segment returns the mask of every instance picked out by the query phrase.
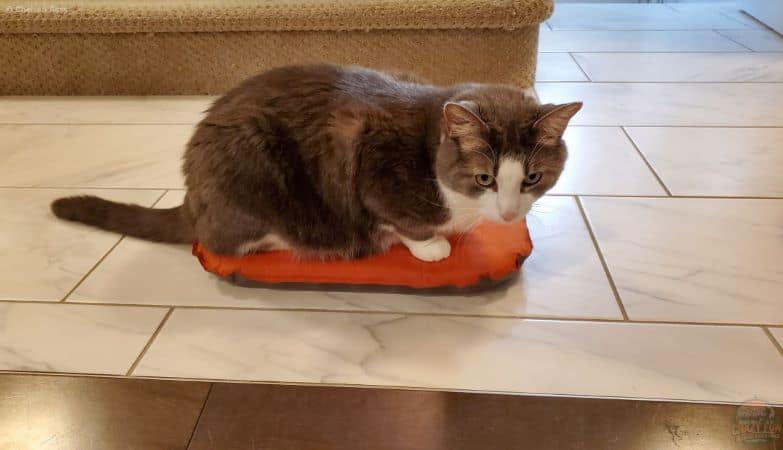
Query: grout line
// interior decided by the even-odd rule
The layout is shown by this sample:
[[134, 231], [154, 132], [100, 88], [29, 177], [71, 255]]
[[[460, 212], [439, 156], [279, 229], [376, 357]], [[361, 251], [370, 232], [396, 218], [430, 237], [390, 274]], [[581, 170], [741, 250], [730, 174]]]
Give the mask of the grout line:
[[81, 372], [42, 372], [0, 369], [0, 375], [20, 375], [34, 377], [67, 377], [111, 379], [150, 380], [169, 382], [186, 382], [252, 385], [314, 387], [329, 387], [351, 389], [397, 390], [408, 391], [434, 391], [456, 393], [502, 394], [507, 395], [539, 397], [573, 398], [580, 399], [609, 399], [685, 403], [708, 404], [741, 405], [745, 400], [705, 400], [659, 397], [641, 397], [610, 395], [579, 394], [556, 392], [545, 392], [502, 390], [458, 388], [451, 388], [447, 387], [382, 384], [336, 383], [237, 379], [225, 378], [202, 378], [163, 376], [136, 376], [130, 377], [119, 375], [104, 374]]
[[[741, 55], [748, 55], [748, 51], [752, 52], [761, 55], [773, 55], [783, 57], [783, 52], [778, 51], [760, 52], [753, 52], [749, 47], [747, 51], [739, 52], [715, 52], [693, 51], [671, 52], [645, 51], [626, 51], [604, 52], [582, 51], [573, 51], [567, 52], [590, 82], [613, 84], [624, 83], [647, 84], [681, 84], [685, 85], [709, 83], [722, 84], [775, 84], [779, 83], [783, 80], [773, 81], [760, 81], [756, 80], [738, 81], [712, 80], [666, 80], [662, 81], [640, 80], [593, 80], [581, 66], [575, 56], [575, 54], [591, 55], [599, 55], [607, 53], [611, 53], [617, 55], [666, 55], [670, 54], [683, 55], [703, 55], [716, 56], [725, 53], [729, 53]], [[542, 83], [546, 82], [563, 83], [577, 83], [580, 81], [570, 80], [560, 80], [556, 81], [541, 81]], [[567, 53], [565, 52], [541, 52], [544, 53]], [[721, 35], [723, 38], [730, 39], [726, 36]], [[731, 40], [741, 46], [739, 42]]]
[[781, 33], [762, 21], [761, 21], [743, 9], [740, 9], [739, 12], [748, 19], [754, 22], [755, 26], [751, 26], [743, 23], [746, 27], [742, 29], [714, 29], [712, 30], [720, 34], [720, 31], [764, 31], [771, 33], [774, 35], [779, 36], [783, 35], [783, 33]]
[[[716, 14], [743, 26], [744, 28], [750, 30], [755, 28], [750, 26], [744, 22], [734, 17], [729, 13], [734, 12], [738, 12], [742, 14], [742, 10], [738, 9], [735, 11], [730, 11], [723, 8], [717, 8], [709, 12]], [[728, 30], [730, 29], [725, 29]]]
[[620, 295], [610, 271], [607, 263], [585, 210], [584, 206], [580, 198], [576, 197], [575, 199], [585, 225], [593, 243], [596, 252], [598, 256], [616, 301], [622, 315], [624, 321], [629, 321], [629, 317], [621, 299]]
[[[589, 127], [596, 128], [617, 128], [621, 127], [642, 128], [697, 128], [711, 129], [715, 128], [720, 129], [783, 129], [783, 124], [779, 125], [722, 125], [700, 124], [626, 124], [598, 124], [580, 123], [578, 124], [569, 124], [568, 127], [581, 127], [585, 128]], [[585, 82], [583, 84], [591, 84]], [[594, 82], [592, 84], [600, 84]]]
[[[581, 55], [596, 55], [604, 53], [611, 53], [617, 55], [644, 55], [648, 56], [653, 55], [665, 55], [672, 54], [680, 56], [706, 55], [711, 56], [719, 56], [723, 53], [728, 53], [736, 55], [749, 56], [762, 56], [773, 55], [778, 56], [783, 55], [783, 51], [769, 51], [764, 53], [764, 55], [749, 55], [747, 51], [737, 52], [717, 52], [695, 51], [666, 52], [656, 51], [621, 51], [605, 52], [583, 51], [571, 51], [567, 52], [564, 51], [560, 52], [542, 52], [545, 53], [569, 53]], [[715, 83], [711, 81], [693, 81], [703, 83]], [[747, 81], [744, 83], [764, 83], [756, 81]], [[781, 81], [769, 81], [765, 83], [781, 83]], [[655, 81], [658, 83], [670, 83], [672, 82]], [[732, 81], [732, 83], [739, 83], [743, 81]], [[688, 81], [673, 82], [676, 83], [684, 83]], [[635, 81], [621, 81], [631, 83]]]
[[[751, 31], [766, 31], [771, 33], [777, 36], [783, 36], [783, 34], [759, 19], [750, 14], [744, 9], [740, 8], [739, 11], [742, 15], [754, 22], [754, 26], [747, 26], [746, 30]], [[735, 31], [732, 29], [722, 29], [725, 31]]]
[[202, 417], [205, 411], [215, 383], [210, 383], [208, 391], [205, 397], [204, 402], [198, 415], [189, 438], [186, 446], [184, 450], [189, 450], [191, 446], [194, 437], [200, 423]]
[[572, 60], [576, 65], [584, 76], [586, 77], [588, 82], [592, 82], [593, 80], [579, 63], [575, 57], [573, 52], [568, 52], [568, 54]]
[[104, 255], [100, 257], [98, 261], [93, 265], [85, 275], [81, 277], [77, 283], [67, 292], [59, 302], [66, 302], [70, 296], [97, 268], [108, 256], [124, 239], [125, 237], [123, 234], [109, 249]]
[[114, 186], [110, 187], [106, 186], [4, 186], [0, 185], [0, 189], [17, 190], [117, 190], [140, 191], [155, 191], [178, 190], [185, 190], [184, 185], [180, 187], [132, 187]]
[[[724, 17], [724, 18], [744, 27], [742, 28], [722, 28], [712, 29], [715, 31], [722, 29], [723, 30], [752, 30], [756, 28], [748, 24], [737, 18], [733, 17], [730, 13], [739, 13], [745, 15], [744, 11], [739, 8], [733, 11], [725, 8], [724, 6], [720, 8], [716, 8], [710, 12]], [[751, 16], [747, 16], [754, 20], [756, 19]]]
[[[746, 323], [724, 322], [677, 321], [669, 320], [645, 320], [579, 317], [553, 316], [539, 315], [535, 316], [515, 315], [487, 314], [454, 313], [446, 311], [432, 312], [402, 311], [387, 310], [304, 308], [294, 308], [219, 306], [205, 305], [201, 306], [123, 303], [103, 303], [91, 301], [67, 302], [67, 305], [88, 305], [93, 306], [151, 308], [155, 309], [170, 308], [185, 310], [224, 311], [288, 312], [296, 313], [355, 314], [364, 314], [450, 318], [455, 317], [481, 319], [495, 319], [524, 321], [555, 322], [634, 324], [639, 325], [668, 325], [734, 327], [780, 327], [783, 323]], [[0, 304], [5, 303], [32, 304], [60, 304], [56, 301], [15, 300], [0, 300]]]
[[[675, 85], [710, 85], [714, 84], [725, 85], [782, 85], [783, 81], [717, 81], [713, 80], [691, 81], [686, 80], [678, 81], [648, 81], [636, 80], [628, 81], [606, 80], [593, 80], [592, 82], [596, 84], [616, 84], [639, 85], [654, 85], [658, 84]], [[543, 80], [538, 83], [557, 84], [585, 84], [590, 83], [585, 81], [569, 80], [563, 80], [551, 81]], [[629, 52], [627, 53], [640, 54], [639, 52]], [[575, 53], [589, 53], [587, 52], [572, 52]], [[686, 54], [689, 52], [683, 52], [679, 54]], [[619, 53], [626, 53], [624, 52], [616, 52]]]
[[[674, 194], [670, 195], [634, 194], [587, 193], [579, 192], [561, 192], [557, 193], [549, 192], [547, 196], [561, 197], [564, 196], [571, 197], [575, 196], [586, 197], [629, 198], [670, 198], [693, 199], [716, 199], [739, 200], [783, 200], [783, 195], [777, 196], [764, 196], [760, 195], [756, 196], [740, 195], [706, 195], [688, 194], [684, 195]], [[154, 190], [172, 192], [182, 192], [186, 190], [185, 188], [125, 188], [121, 187], [115, 188], [107, 187], [103, 188], [81, 187], [6, 187], [0, 186], [0, 190], [37, 190], [41, 189], [64, 190], [99, 190]], [[570, 126], [570, 128], [579, 128], [579, 126]], [[621, 128], [613, 126], [608, 128]], [[632, 128], [641, 128], [635, 126]]]
[[668, 198], [679, 199], [701, 199], [708, 200], [712, 199], [727, 200], [783, 200], [783, 196], [723, 196], [717, 195], [713, 196], [707, 195], [637, 195], [611, 194], [592, 194], [570, 193], [547, 193], [546, 196], [563, 197], [563, 196], [568, 197], [576, 196], [592, 198], [592, 197], [607, 198], [629, 198], [652, 199], [664, 199]]
[[[195, 126], [199, 123], [199, 119], [194, 121], [184, 122], [168, 122], [164, 123], [158, 122], [102, 122], [82, 121], [60, 122], [10, 122], [0, 121], [0, 126], [7, 125], [15, 126], [22, 125], [39, 125], [43, 126], [58, 125], [68, 125], [72, 126], [87, 125], [93, 125], [110, 126], [117, 125], [121, 126], [130, 125], [156, 125], [160, 126], [177, 125], [191, 125]], [[2, 105], [2, 96], [0, 96], [0, 105]]]
[[723, 33], [721, 33], [721, 30], [711, 30], [713, 31], [717, 34], [726, 39], [742, 47], [747, 49], [750, 52], [756, 53], [753, 49], [745, 45], [733, 38]]
[[[112, 252], [124, 239], [126, 235], [122, 235], [111, 247], [90, 269], [65, 295], [59, 302], [66, 302], [70, 296], [97, 268]], [[164, 190], [160, 196], [154, 201], [150, 207], [154, 207], [166, 194], [169, 190]]]
[[649, 170], [654, 175], [656, 179], [669, 197], [672, 197], [672, 194], [668, 187], [666, 186], [661, 177], [653, 167], [643, 153], [639, 148], [626, 129], [626, 127], [621, 127], [622, 131], [628, 140], [632, 145]]
[[586, 32], [584, 31], [617, 32], [638, 32], [642, 31], [647, 32], [651, 31], [658, 32], [671, 32], [675, 31], [682, 32], [705, 32], [721, 30], [726, 31], [743, 31], [754, 30], [754, 28], [750, 28], [746, 26], [741, 27], [721, 28], [671, 28], [667, 29], [649, 28], [585, 28], [581, 27], [571, 28], [554, 28], [553, 26], [551, 31], [557, 32], [564, 31], [579, 31]]
[[783, 343], [777, 341], [777, 340], [774, 335], [770, 331], [768, 326], [762, 326], [762, 329], [771, 341], [772, 345], [776, 348], [782, 357], [783, 357]]
[[144, 357], [154, 341], [172, 314], [175, 308], [174, 307], [170, 307], [158, 326], [150, 337], [145, 345], [126, 373], [125, 376], [131, 376], [143, 357]]
[[[781, 51], [770, 50], [766, 51], [738, 50], [710, 50], [706, 49], [698, 50], [697, 49], [691, 50], [668, 51], [662, 50], [649, 50], [645, 51], [635, 50], [564, 50], [549, 50], [545, 49], [543, 50], [539, 50], [539, 53], [567, 53], [571, 52], [576, 53], [612, 54], [618, 54], [627, 53], [631, 54], [648, 53], [674, 54], [691, 53], [722, 54], [741, 54], [746, 55], [749, 53], [781, 53]], [[719, 36], [726, 38], [723, 34]]]

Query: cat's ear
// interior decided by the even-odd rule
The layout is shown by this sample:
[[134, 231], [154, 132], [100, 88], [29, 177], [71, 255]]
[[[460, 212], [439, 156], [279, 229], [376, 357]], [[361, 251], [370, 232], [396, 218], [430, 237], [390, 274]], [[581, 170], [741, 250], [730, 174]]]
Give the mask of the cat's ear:
[[480, 136], [489, 130], [487, 124], [479, 117], [477, 105], [473, 102], [469, 101], [460, 101], [458, 102], [448, 102], [444, 105], [443, 112], [446, 130], [449, 137], [457, 139], [474, 136]]
[[544, 143], [550, 145], [556, 144], [562, 137], [571, 118], [581, 109], [583, 104], [579, 102], [557, 105], [541, 105], [541, 116], [534, 122], [532, 128], [538, 132], [540, 140]]

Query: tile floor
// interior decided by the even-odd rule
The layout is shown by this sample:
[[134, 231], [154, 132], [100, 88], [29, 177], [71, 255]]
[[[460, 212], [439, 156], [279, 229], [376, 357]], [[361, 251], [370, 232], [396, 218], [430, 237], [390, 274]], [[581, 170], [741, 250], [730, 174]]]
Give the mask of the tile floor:
[[564, 4], [542, 28], [538, 94], [546, 102], [584, 100], [585, 106], [567, 135], [572, 155], [562, 180], [529, 219], [536, 249], [516, 281], [500, 290], [473, 297], [244, 289], [221, 282], [203, 272], [186, 247], [157, 245], [54, 220], [46, 204], [57, 196], [87, 192], [148, 205], [175, 205], [182, 197], [179, 163], [184, 141], [210, 98], [0, 98], [0, 370], [85, 373], [146, 377], [379, 385], [521, 393], [737, 402], [757, 397], [783, 405], [783, 268], [783, 39], [728, 6], [606, 5]]

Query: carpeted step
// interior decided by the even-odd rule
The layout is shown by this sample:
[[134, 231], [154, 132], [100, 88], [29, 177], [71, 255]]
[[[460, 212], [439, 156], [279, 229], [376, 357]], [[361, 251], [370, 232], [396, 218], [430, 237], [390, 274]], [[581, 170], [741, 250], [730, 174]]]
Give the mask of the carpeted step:
[[100, 0], [32, 1], [0, 1], [0, 95], [218, 94], [249, 75], [284, 64], [325, 62], [361, 65], [384, 69], [409, 71], [440, 84], [467, 80], [532, 86], [539, 24], [552, 13], [552, 0], [182, 0], [110, 1]]

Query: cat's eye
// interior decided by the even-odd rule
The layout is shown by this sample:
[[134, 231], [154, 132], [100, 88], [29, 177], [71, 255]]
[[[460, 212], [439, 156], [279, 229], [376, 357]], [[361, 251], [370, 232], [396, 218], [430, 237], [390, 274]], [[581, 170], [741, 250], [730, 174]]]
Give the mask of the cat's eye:
[[477, 184], [484, 187], [489, 187], [493, 185], [494, 183], [494, 178], [492, 175], [486, 174], [478, 174], [480, 175], [476, 175], [475, 179]]
[[526, 175], [524, 182], [525, 185], [530, 186], [537, 184], [540, 180], [542, 176], [542, 172], [531, 172]]

